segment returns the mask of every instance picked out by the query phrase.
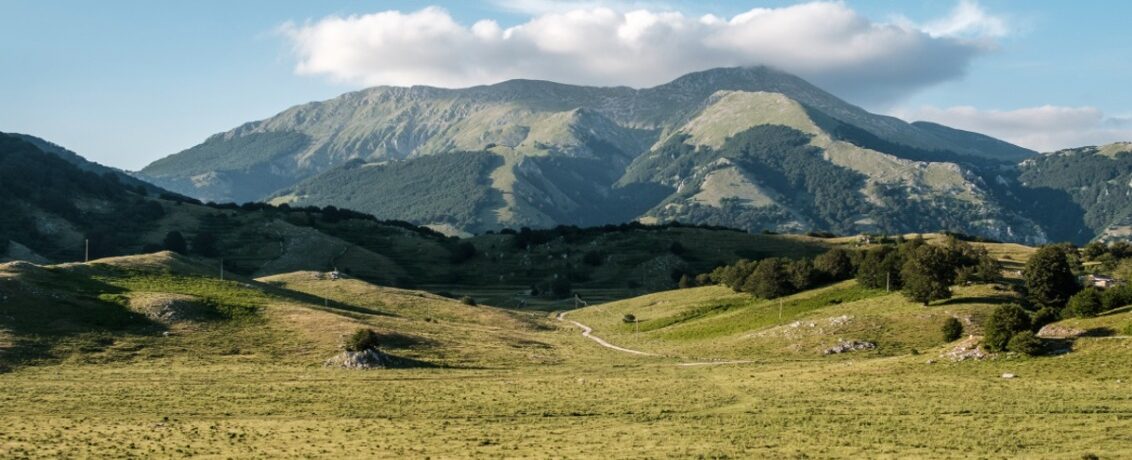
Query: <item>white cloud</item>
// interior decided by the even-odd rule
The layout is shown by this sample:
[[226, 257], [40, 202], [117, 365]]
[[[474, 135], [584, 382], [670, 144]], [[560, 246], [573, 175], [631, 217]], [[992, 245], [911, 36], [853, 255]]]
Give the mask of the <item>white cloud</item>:
[[1008, 110], [982, 110], [968, 106], [941, 108], [928, 106], [912, 109], [897, 109], [891, 114], [908, 121], [924, 120], [943, 124], [954, 128], [978, 132], [1002, 139], [1024, 147], [1039, 151], [1047, 151], [1091, 145], [1099, 145], [1120, 141], [1132, 141], [1132, 118], [1107, 116], [1099, 109], [1092, 107], [1068, 107], [1045, 105], [1045, 106]]
[[926, 23], [922, 28], [926, 32], [935, 37], [961, 37], [984, 38], [999, 38], [1007, 35], [1009, 31], [1007, 24], [1003, 19], [990, 14], [978, 4], [972, 0], [961, 0], [949, 16]]
[[951, 16], [922, 27], [899, 21], [872, 22], [840, 2], [814, 2], [779, 8], [757, 8], [733, 17], [691, 16], [672, 10], [642, 8], [625, 10], [625, 1], [610, 9], [588, 1], [559, 3], [542, 0], [519, 0], [506, 3], [537, 14], [526, 22], [505, 29], [487, 19], [469, 26], [458, 22], [442, 8], [430, 7], [414, 12], [391, 11], [345, 17], [334, 16], [303, 24], [285, 24], [281, 29], [293, 44], [299, 74], [326, 76], [337, 81], [365, 85], [428, 85], [454, 87], [487, 84], [513, 78], [543, 79], [579, 84], [650, 86], [666, 82], [688, 72], [726, 66], [769, 65], [791, 72], [858, 103], [876, 103], [894, 100], [916, 89], [962, 76], [971, 60], [987, 50], [986, 44], [969, 41], [972, 30], [981, 30], [984, 37], [1000, 33], [992, 18], [974, 3], [962, 2]]

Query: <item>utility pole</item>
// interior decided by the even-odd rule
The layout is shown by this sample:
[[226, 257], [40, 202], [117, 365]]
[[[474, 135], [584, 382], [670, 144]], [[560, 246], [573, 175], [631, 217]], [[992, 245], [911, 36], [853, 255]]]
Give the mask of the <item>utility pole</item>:
[[886, 271], [886, 292], [891, 292], [891, 271]]
[[89, 239], [84, 239], [84, 263], [89, 261]]

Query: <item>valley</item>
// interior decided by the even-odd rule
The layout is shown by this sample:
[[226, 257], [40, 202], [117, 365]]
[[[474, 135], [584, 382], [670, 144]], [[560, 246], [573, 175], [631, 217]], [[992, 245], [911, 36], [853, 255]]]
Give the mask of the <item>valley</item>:
[[[1122, 330], [1132, 325], [1132, 313], [1117, 310], [1087, 321], [1065, 320], [1066, 325], [1114, 332], [1075, 338], [1067, 355], [1035, 357], [1005, 354], [989, 359], [956, 361], [948, 355], [956, 345], [939, 339], [938, 327], [944, 317], [960, 316], [974, 336], [1002, 296], [987, 285], [960, 287], [951, 300], [925, 308], [894, 293], [861, 289], [851, 280], [769, 302], [716, 286], [675, 290], [571, 311], [567, 315], [612, 344], [653, 354], [635, 354], [602, 347], [548, 311], [524, 313], [466, 304], [416, 291], [384, 288], [315, 271], [223, 281], [191, 259], [164, 253], [54, 266], [4, 265], [0, 270], [6, 316], [0, 321], [7, 344], [0, 355], [12, 366], [0, 375], [0, 454], [6, 457], [302, 456], [537, 457], [611, 456], [622, 457], [857, 457], [1081, 456], [1095, 451], [1119, 457], [1132, 451], [1127, 432], [1132, 401], [1125, 397], [1132, 346]], [[382, 338], [382, 351], [403, 360], [393, 368], [364, 371], [324, 367], [322, 362], [337, 352], [343, 336], [358, 327], [372, 327]], [[876, 342], [876, 349], [831, 355], [820, 350], [849, 338]], [[152, 305], [182, 305], [174, 316], [153, 314]], [[621, 320], [630, 311], [641, 318], [637, 328]], [[33, 313], [67, 317], [67, 321], [41, 321]], [[67, 312], [41, 311], [52, 303]]]

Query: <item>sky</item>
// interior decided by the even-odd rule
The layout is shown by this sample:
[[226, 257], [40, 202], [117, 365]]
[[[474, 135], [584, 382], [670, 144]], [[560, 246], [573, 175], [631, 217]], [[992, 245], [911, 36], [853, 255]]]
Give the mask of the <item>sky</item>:
[[910, 121], [927, 120], [991, 135], [1040, 151], [1132, 140], [1132, 28], [1126, 27], [1132, 8], [1129, 2], [1021, 0], [680, 1], [554, 0], [408, 1], [319, 0], [164, 1], [0, 0], [0, 131], [26, 133], [45, 138], [100, 163], [131, 170], [199, 143], [210, 135], [271, 116], [291, 106], [375, 85], [426, 85], [460, 87], [531, 77], [575, 84], [646, 87], [668, 81], [688, 72], [716, 67], [765, 64], [796, 74], [854, 104]]

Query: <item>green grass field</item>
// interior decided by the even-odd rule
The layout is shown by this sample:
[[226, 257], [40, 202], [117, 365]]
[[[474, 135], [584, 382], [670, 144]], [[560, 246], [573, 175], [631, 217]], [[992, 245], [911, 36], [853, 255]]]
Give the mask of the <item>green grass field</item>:
[[[883, 291], [863, 290], [850, 281], [770, 302], [716, 287], [668, 291], [568, 312], [567, 318], [592, 326], [593, 334], [618, 345], [660, 355], [640, 356], [603, 348], [548, 312], [517, 312], [464, 304], [423, 292], [379, 287], [351, 279], [333, 280], [315, 272], [222, 281], [194, 262], [165, 254], [44, 268], [0, 266], [0, 364], [0, 458], [265, 458], [308, 457], [496, 458], [1079, 458], [1090, 453], [1106, 458], [1132, 457], [1132, 341], [1121, 332], [1132, 325], [1132, 312], [1116, 311], [1094, 319], [1065, 321], [1067, 326], [1112, 332], [1073, 340], [1069, 354], [1034, 358], [1005, 354], [988, 360], [956, 362], [941, 356], [955, 347], [939, 337], [939, 325], [947, 316], [960, 316], [973, 334], [993, 306], [1011, 297], [989, 285], [957, 288], [955, 299], [925, 308]], [[411, 359], [418, 367], [356, 371], [323, 367], [345, 335], [361, 326], [382, 333], [389, 354]], [[199, 307], [176, 319], [153, 317], [154, 298]], [[842, 339], [875, 341], [876, 349], [826, 356], [820, 351]], [[623, 322], [626, 312], [639, 317], [639, 325]]]

